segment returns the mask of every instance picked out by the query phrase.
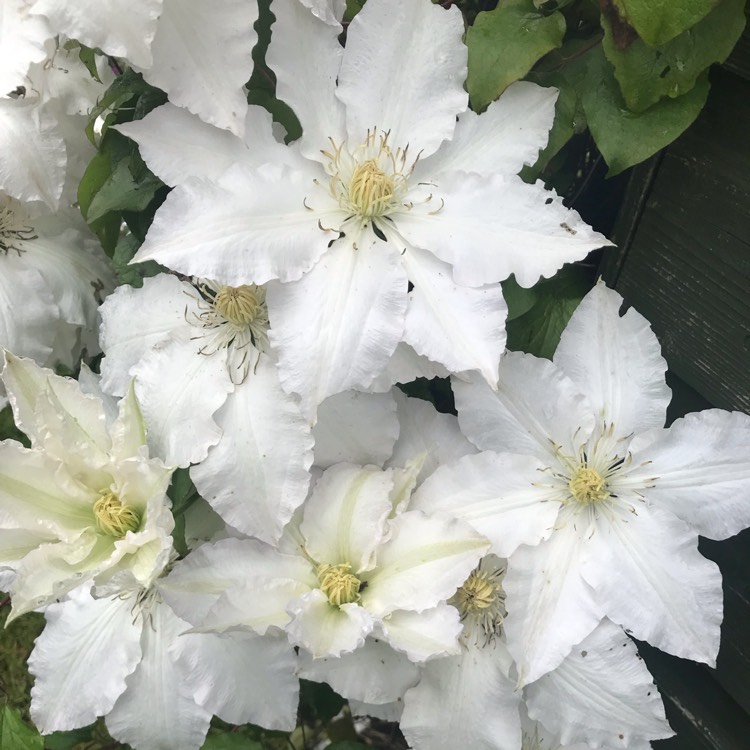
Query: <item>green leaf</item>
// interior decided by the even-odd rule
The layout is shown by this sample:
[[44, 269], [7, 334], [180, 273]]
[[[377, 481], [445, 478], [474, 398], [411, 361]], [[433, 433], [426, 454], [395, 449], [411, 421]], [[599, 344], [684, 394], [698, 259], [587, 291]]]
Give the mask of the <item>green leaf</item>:
[[600, 48], [590, 54], [586, 88], [583, 94], [583, 105], [589, 127], [597, 145], [609, 167], [608, 176], [616, 175], [629, 167], [642, 162], [673, 141], [695, 120], [706, 102], [709, 86], [707, 74], [703, 74], [689, 93], [675, 99], [664, 99], [642, 113], [632, 113], [627, 109], [612, 69]]
[[566, 265], [553, 278], [540, 281], [532, 288], [537, 296], [537, 302], [524, 314], [507, 323], [506, 328], [508, 339], [507, 348], [516, 351], [524, 351], [540, 357], [551, 359], [559, 342], [560, 337], [572, 314], [592, 285], [591, 273], [587, 270], [578, 266]]
[[508, 307], [508, 312], [507, 321], [513, 320], [521, 316], [530, 310], [538, 300], [539, 295], [535, 287], [525, 288], [520, 286], [515, 279], [515, 275], [512, 275], [502, 283], [503, 295]]
[[74, 730], [57, 732], [45, 736], [44, 743], [46, 750], [75, 750], [77, 746], [83, 745], [85, 747], [84, 743], [91, 740], [93, 726], [86, 727]]
[[7, 406], [0, 411], [0, 440], [12, 439], [22, 443], [26, 448], [30, 447], [30, 443], [26, 435], [17, 428], [14, 421], [11, 406]]
[[148, 175], [139, 182], [134, 177], [126, 160], [117, 163], [112, 172], [96, 194], [90, 204], [86, 216], [88, 221], [95, 221], [111, 211], [141, 211], [145, 209], [154, 197], [155, 193], [163, 184], [159, 179], [152, 175]]
[[18, 711], [5, 704], [0, 711], [0, 750], [43, 750], [45, 742], [37, 730], [30, 727], [23, 722]]
[[638, 34], [648, 45], [655, 46], [664, 44], [696, 24], [716, 6], [719, 0], [614, 0], [613, 4], [623, 19], [636, 30]]
[[364, 747], [368, 747], [363, 743], [355, 742], [347, 740], [345, 741], [335, 742], [327, 746], [327, 750], [359, 750]]
[[166, 270], [164, 267], [154, 261], [148, 261], [132, 265], [128, 265], [142, 243], [134, 235], [129, 233], [120, 237], [117, 243], [112, 257], [113, 265], [120, 284], [126, 284], [138, 288], [142, 287], [144, 278], [148, 278]]
[[466, 31], [466, 42], [468, 49], [468, 69], [467, 86], [473, 109], [481, 112], [513, 82], [525, 76], [537, 60], [550, 51], [561, 46], [566, 27], [565, 17], [560, 13], [556, 12], [546, 16], [536, 8], [532, 0], [506, 0], [493, 10], [479, 13], [473, 25]]
[[325, 683], [318, 683], [300, 679], [300, 705], [299, 710], [301, 718], [307, 723], [313, 724], [317, 721], [327, 722], [342, 710], [345, 700]]
[[713, 63], [722, 62], [727, 58], [740, 36], [745, 25], [744, 0], [724, 0], [716, 8], [691, 29], [658, 47], [650, 47], [638, 38], [625, 49], [618, 49], [614, 39], [610, 23], [602, 16], [602, 25], [605, 31], [603, 48], [608, 59], [614, 65], [616, 77], [628, 108], [636, 112], [642, 112], [664, 97], [676, 97], [687, 93], [692, 89], [701, 73]]
[[201, 750], [263, 750], [262, 744], [241, 734], [224, 733], [222, 734], [209, 734]]

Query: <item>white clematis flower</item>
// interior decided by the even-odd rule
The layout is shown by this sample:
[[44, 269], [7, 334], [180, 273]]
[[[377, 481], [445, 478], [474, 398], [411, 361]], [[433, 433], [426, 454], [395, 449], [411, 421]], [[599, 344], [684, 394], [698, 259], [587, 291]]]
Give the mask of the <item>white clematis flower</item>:
[[307, 494], [313, 443], [308, 423], [299, 410], [296, 398], [282, 391], [268, 340], [268, 315], [265, 303], [265, 289], [254, 285], [228, 286], [205, 280], [191, 284], [166, 274], [146, 279], [142, 288], [121, 287], [102, 305], [101, 343], [106, 355], [102, 363], [102, 385], [107, 392], [121, 395], [132, 376], [146, 424], [151, 452], [164, 457], [168, 463], [183, 466], [194, 463], [190, 474], [200, 493], [233, 528], [273, 544]]
[[540, 184], [526, 185], [515, 175], [544, 145], [554, 112], [555, 91], [524, 82], [515, 85], [481, 117], [466, 111], [466, 51], [460, 12], [454, 8], [447, 11], [427, 1], [370, 0], [349, 25], [345, 50], [337, 41], [342, 27], [317, 19], [295, 0], [275, 0], [275, 23], [267, 59], [277, 76], [277, 95], [291, 105], [304, 127], [299, 143], [267, 151], [266, 164], [254, 168], [242, 163], [211, 179], [183, 179], [160, 210], [135, 260], [155, 259], [178, 272], [217, 279], [232, 285], [267, 282], [272, 344], [279, 354], [282, 383], [287, 390], [301, 395], [304, 410], [311, 414], [326, 397], [351, 388], [367, 388], [386, 367], [400, 341], [406, 342], [419, 354], [455, 372], [477, 368], [494, 386], [506, 311], [498, 282], [512, 273], [526, 286], [607, 242]]
[[112, 736], [138, 750], [198, 750], [203, 744], [212, 714], [232, 723], [253, 723], [270, 729], [291, 730], [295, 724], [299, 685], [295, 674], [296, 658], [285, 638], [261, 637], [243, 633], [225, 635], [185, 633], [191, 628], [162, 600], [158, 583], [149, 589], [127, 588], [112, 596], [94, 599], [85, 587], [75, 591], [63, 602], [51, 604], [44, 613], [48, 622], [29, 659], [29, 669], [36, 679], [31, 692], [31, 717], [42, 734], [85, 726], [102, 715]]
[[[504, 587], [505, 564], [497, 556], [487, 555], [449, 601], [458, 609], [464, 627], [459, 655], [431, 661], [422, 667], [420, 683], [405, 692], [400, 727], [411, 747], [417, 750], [448, 750], [462, 745], [477, 750], [543, 750], [545, 738], [554, 731], [565, 747], [577, 743], [590, 748], [636, 748], [672, 734], [665, 718], [662, 703], [652, 678], [629, 639], [617, 625], [605, 620], [552, 672], [521, 691], [516, 684], [516, 668], [505, 644], [503, 625], [507, 614]], [[527, 713], [540, 723], [529, 721]]]
[[398, 471], [338, 464], [324, 471], [297, 518], [286, 530], [278, 551], [254, 540], [228, 539], [200, 547], [173, 571], [164, 592], [171, 603], [170, 591], [197, 590], [212, 593], [192, 606], [192, 611], [178, 612], [205, 629], [223, 631], [244, 628], [263, 634], [271, 627], [285, 628], [291, 642], [305, 649], [315, 659], [328, 656], [336, 657], [361, 649], [369, 636], [385, 641], [418, 662], [436, 654], [455, 652], [460, 628], [456, 611], [444, 603], [487, 548], [486, 541], [464, 524], [446, 519], [433, 519], [419, 512], [397, 512], [396, 507], [405, 491]]
[[5, 97], [26, 84], [26, 77], [31, 63], [42, 62], [47, 56], [45, 43], [55, 35], [44, 19], [30, 14], [30, 0], [0, 0], [0, 97]]
[[[114, 285], [114, 274], [108, 261], [93, 238], [68, 214], [52, 214], [39, 204], [25, 205], [0, 193], [0, 341], [0, 345], [19, 356], [31, 357], [39, 364], [50, 366], [60, 363], [69, 368], [75, 368], [84, 350], [90, 357], [99, 351], [96, 325], [98, 305]], [[4, 388], [0, 384], [0, 407], [7, 405]]]
[[505, 626], [509, 649], [518, 663], [521, 683], [533, 681], [556, 667], [605, 615], [637, 637], [673, 654], [713, 664], [718, 650], [722, 612], [721, 575], [716, 565], [698, 554], [698, 534], [721, 540], [750, 525], [750, 416], [713, 409], [677, 420], [668, 430], [662, 429], [670, 393], [664, 381], [666, 365], [646, 320], [633, 309], [620, 318], [621, 297], [600, 283], [583, 300], [564, 331], [553, 362], [511, 352], [502, 359], [497, 393], [478, 380], [454, 383], [460, 424], [466, 435], [484, 452], [440, 468], [418, 491], [413, 506], [432, 513], [442, 511], [462, 517], [493, 541], [493, 551], [510, 559], [505, 585], [510, 613]]
[[148, 456], [142, 419], [132, 387], [119, 403], [119, 414], [112, 420], [111, 406], [95, 396], [84, 395], [76, 381], [60, 377], [28, 360], [6, 353], [3, 378], [18, 426], [31, 439], [30, 451], [11, 439], [0, 444], [0, 564], [16, 571], [10, 591], [13, 617], [48, 604], [90, 578], [98, 585], [120, 576], [132, 576], [141, 585], [148, 586], [166, 565], [171, 547], [171, 532], [174, 524], [166, 492], [173, 470]]

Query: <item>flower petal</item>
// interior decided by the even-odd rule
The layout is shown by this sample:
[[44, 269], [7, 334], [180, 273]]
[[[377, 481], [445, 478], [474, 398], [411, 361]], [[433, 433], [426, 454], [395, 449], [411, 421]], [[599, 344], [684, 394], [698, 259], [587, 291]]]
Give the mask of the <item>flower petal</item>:
[[384, 637], [392, 647], [406, 654], [412, 662], [424, 662], [434, 657], [442, 657], [459, 653], [460, 649], [458, 638], [463, 629], [458, 610], [442, 601], [435, 607], [419, 612], [400, 610], [392, 613], [384, 619], [382, 626]]
[[373, 128], [390, 133], [389, 141], [394, 149], [409, 146], [413, 152], [428, 156], [453, 135], [456, 115], [467, 109], [467, 95], [463, 87], [467, 71], [467, 50], [462, 41], [464, 30], [461, 15], [457, 8], [445, 10], [426, 2], [402, 2], [398, 0], [385, 0], [365, 6], [355, 17], [347, 30], [347, 43], [338, 80], [337, 96], [346, 106], [347, 130], [350, 142], [355, 145], [364, 141], [368, 130]]
[[597, 530], [589, 541], [590, 557], [583, 569], [584, 578], [596, 591], [596, 597], [604, 614], [638, 638], [672, 654], [714, 666], [719, 645], [722, 614], [722, 597], [721, 574], [716, 564], [702, 557], [697, 549], [697, 534], [670, 513], [652, 505], [638, 508], [632, 513], [623, 513], [599, 520]]
[[140, 262], [152, 259], [186, 275], [214, 279], [233, 286], [249, 283], [264, 283], [275, 277], [287, 282], [298, 279], [309, 270], [325, 251], [332, 237], [330, 232], [320, 230], [318, 220], [325, 226], [337, 225], [340, 213], [339, 207], [312, 212], [302, 204], [315, 187], [303, 172], [270, 166], [254, 171], [239, 163], [223, 175], [221, 183], [214, 183], [201, 179], [190, 180], [174, 189], [158, 212], [144, 242], [132, 262]]
[[101, 364], [102, 388], [120, 397], [126, 393], [131, 378], [130, 371], [145, 355], [148, 351], [174, 337], [188, 338], [197, 331], [189, 322], [188, 317], [199, 312], [196, 303], [197, 293], [193, 287], [170, 274], [161, 274], [144, 280], [143, 286], [139, 289], [126, 285], [120, 286], [105, 301], [101, 307], [102, 324], [100, 334], [101, 345], [106, 355]]
[[7, 1], [3, 0], [1, 13], [2, 19], [0, 26], [0, 89], [1, 95], [5, 96], [18, 86], [26, 83], [29, 68], [32, 63], [42, 63], [47, 57], [45, 42], [53, 37], [54, 33], [43, 18], [29, 14], [27, 4], [20, 0]]
[[430, 750], [465, 747], [474, 750], [517, 750], [521, 745], [521, 729], [518, 708], [521, 699], [508, 675], [510, 660], [502, 643], [498, 642], [493, 646], [465, 649], [460, 655], [431, 661], [424, 666], [420, 683], [406, 693], [400, 727], [413, 750]]
[[275, 73], [277, 81], [276, 95], [291, 107], [302, 125], [303, 134], [300, 140], [300, 151], [308, 159], [322, 161], [321, 150], [330, 148], [330, 138], [339, 145], [344, 137], [344, 109], [334, 94], [343, 52], [338, 39], [342, 28], [336, 19], [330, 18], [322, 20], [314, 15], [298, 0], [278, 0], [272, 9], [277, 21], [272, 28], [272, 38], [266, 56], [266, 62]]
[[459, 115], [454, 137], [439, 150], [432, 158], [421, 161], [415, 173], [416, 177], [429, 175], [433, 177], [452, 171], [474, 172], [486, 176], [497, 173], [508, 175], [517, 174], [524, 166], [536, 162], [540, 150], [547, 144], [548, 134], [553, 122], [558, 91], [553, 88], [544, 88], [527, 81], [517, 81], [506, 89], [498, 100], [490, 104], [481, 116], [469, 109]]
[[409, 398], [398, 389], [393, 389], [392, 393], [396, 401], [400, 431], [387, 466], [404, 467], [417, 458], [422, 458], [422, 463], [417, 479], [417, 485], [433, 473], [438, 466], [475, 452], [476, 448], [462, 435], [455, 415], [439, 413], [430, 403], [418, 398]]
[[361, 467], [348, 464], [338, 464], [326, 470], [318, 481], [303, 509], [304, 515], [300, 528], [306, 540], [306, 552], [319, 564], [350, 564], [354, 574], [371, 569], [373, 565], [373, 557], [384, 536], [386, 519], [392, 508], [389, 495], [394, 483], [390, 471], [382, 471], [374, 467]]
[[564, 207], [561, 199], [552, 191], [547, 191], [541, 182], [530, 185], [515, 177], [491, 176], [453, 172], [442, 175], [435, 191], [445, 203], [439, 211], [431, 213], [405, 210], [393, 217], [395, 226], [409, 244], [427, 249], [452, 266], [454, 279], [459, 285], [476, 287], [503, 280], [513, 273], [520, 285], [529, 287], [541, 278], [552, 276], [564, 263], [582, 259], [592, 250], [612, 243], [584, 223], [576, 212]]
[[256, 368], [228, 397], [215, 416], [216, 423], [223, 434], [218, 444], [211, 448], [206, 459], [191, 469], [191, 476], [199, 492], [233, 528], [272, 544], [277, 543], [284, 527], [307, 495], [313, 443], [308, 423], [301, 414], [295, 399], [281, 389], [275, 364], [268, 355], [261, 355]]
[[688, 415], [675, 421], [668, 430], [660, 431], [654, 441], [634, 451], [632, 465], [637, 468], [627, 474], [627, 481], [638, 481], [648, 487], [647, 496], [652, 505], [669, 510], [702, 535], [714, 539], [725, 539], [750, 526], [750, 417], [743, 413], [713, 409]]
[[202, 177], [208, 179], [216, 179], [233, 164], [249, 159], [249, 152], [242, 140], [228, 131], [207, 124], [195, 115], [169, 102], [149, 112], [143, 119], [117, 125], [115, 129], [138, 143], [140, 153], [152, 172], [170, 186], [175, 186], [192, 177]]
[[365, 641], [363, 646], [352, 652], [343, 654], [339, 657], [326, 657], [319, 659], [313, 659], [302, 653], [299, 673], [301, 678], [320, 682], [327, 682], [334, 690], [348, 699], [352, 699], [375, 703], [387, 703], [401, 699], [405, 691], [417, 683], [419, 674], [418, 667], [392, 648], [383, 639], [370, 636]]
[[522, 544], [534, 545], [549, 537], [553, 530], [560, 506], [552, 492], [535, 484], [534, 480], [543, 468], [535, 458], [528, 456], [483, 452], [475, 455], [467, 455], [454, 462], [441, 465], [420, 487], [414, 495], [410, 507], [430, 514], [440, 513], [462, 519], [492, 542], [492, 552], [501, 557], [508, 557]]
[[227, 371], [226, 348], [208, 355], [200, 354], [200, 342], [180, 337], [170, 339], [147, 352], [131, 370], [136, 382], [136, 393], [147, 428], [150, 454], [162, 458], [170, 465], [184, 466], [204, 459], [210, 446], [216, 444], [221, 436], [221, 431], [212, 417], [225, 401], [233, 386]]
[[414, 288], [410, 293], [405, 322], [404, 339], [418, 353], [442, 364], [452, 373], [478, 369], [492, 387], [497, 384], [497, 362], [505, 347], [505, 324], [507, 309], [500, 284], [471, 288], [454, 284], [451, 267], [427, 252], [412, 247], [407, 249], [403, 256], [404, 267]]
[[422, 612], [449, 598], [463, 582], [489, 547], [489, 543], [466, 524], [457, 520], [429, 517], [418, 511], [407, 511], [396, 517], [390, 524], [390, 538], [378, 551], [377, 567], [368, 578], [368, 586], [362, 593], [362, 605], [380, 616], [384, 616], [401, 609]]
[[634, 644], [619, 627], [606, 619], [579, 644], [557, 668], [526, 687], [526, 701], [530, 717], [543, 723], [546, 728], [560, 736], [562, 744], [585, 743], [608, 748], [630, 748], [635, 742], [667, 738], [673, 734], [666, 720], [660, 695], [651, 675], [638, 654]]
[[293, 618], [286, 629], [292, 643], [306, 648], [315, 659], [326, 656], [336, 656], [353, 651], [362, 646], [366, 637], [373, 629], [375, 622], [372, 614], [362, 607], [356, 604], [331, 605], [323, 592], [316, 589], [292, 601], [288, 609]]
[[268, 729], [290, 731], [295, 728], [299, 695], [299, 681], [295, 673], [297, 662], [293, 649], [284, 637], [260, 637], [243, 633], [234, 633], [230, 635], [188, 634], [178, 637], [169, 648], [186, 685], [192, 688], [194, 698], [198, 704], [224, 721], [233, 724], [251, 723]]
[[258, 5], [244, 0], [216, 0], [208, 4], [201, 0], [163, 0], [163, 6], [151, 48], [153, 63], [149, 66], [141, 66], [144, 77], [151, 84], [167, 92], [171, 102], [197, 115], [207, 123], [229, 130], [239, 136], [243, 134], [246, 99], [242, 89], [253, 71], [251, 52], [258, 38], [253, 26], [258, 14]]
[[195, 702], [191, 685], [185, 683], [170, 652], [170, 645], [188, 628], [188, 624], [176, 616], [166, 604], [155, 604], [146, 615], [149, 621], [142, 629], [141, 642], [143, 657], [138, 669], [127, 678], [127, 688], [106, 718], [107, 729], [114, 739], [129, 744], [136, 750], [147, 750], [178, 747], [182, 750], [198, 750], [204, 742], [212, 714]]
[[386, 365], [402, 334], [406, 302], [407, 280], [397, 253], [371, 234], [367, 241], [358, 246], [347, 240], [337, 241], [315, 267], [299, 281], [292, 284], [273, 284], [268, 287], [267, 302], [272, 325], [269, 334], [273, 348], [278, 353], [281, 382], [286, 390], [300, 394], [304, 411], [313, 416], [318, 404], [331, 395], [357, 387], [367, 387]]
[[632, 308], [621, 318], [618, 311], [623, 303], [622, 297], [599, 281], [580, 303], [563, 332], [553, 361], [587, 396], [598, 418], [606, 424], [614, 424], [619, 436], [663, 426], [671, 392], [664, 381], [667, 365], [661, 354], [660, 346], [647, 320]]
[[361, 465], [371, 464], [382, 466], [391, 455], [399, 430], [399, 421], [396, 415], [396, 404], [392, 393], [370, 394], [354, 391], [347, 391], [328, 398], [318, 407], [318, 418], [313, 430], [315, 441], [315, 465], [324, 469], [334, 464], [344, 462]]
[[33, 9], [34, 13], [46, 16], [55, 30], [92, 48], [99, 48], [108, 55], [127, 58], [133, 64], [146, 67], [152, 63], [150, 46], [156, 30], [157, 21], [162, 9], [162, 0], [135, 0], [126, 6], [117, 0], [77, 0], [75, 4], [62, 0], [36, 0]]
[[11, 99], [0, 99], [0, 141], [3, 157], [0, 161], [0, 189], [12, 197], [25, 201], [42, 201], [55, 210], [59, 205], [65, 179], [66, 149], [61, 130], [56, 118], [46, 110], [35, 107], [34, 103]]
[[85, 590], [77, 590], [64, 603], [53, 603], [45, 611], [47, 625], [35, 642], [35, 647], [29, 659], [29, 671], [36, 677], [31, 693], [31, 716], [38, 729], [45, 734], [55, 731], [63, 731], [87, 725], [109, 712], [126, 687], [126, 677], [134, 671], [141, 659], [141, 622], [133, 620], [131, 599], [95, 599]]
[[582, 566], [587, 559], [587, 528], [575, 528], [573, 517], [563, 517], [549, 539], [534, 547], [523, 546], [517, 549], [508, 561], [508, 569], [503, 584], [506, 594], [507, 617], [504, 624], [509, 650], [517, 664], [520, 686], [532, 682], [558, 666], [576, 644], [592, 631], [602, 618], [603, 612], [597, 601], [595, 593], [582, 577]]
[[594, 422], [591, 407], [575, 385], [552, 362], [520, 352], [506, 352], [500, 361], [498, 389], [494, 391], [481, 379], [469, 377], [466, 381], [453, 378], [452, 383], [461, 429], [468, 438], [482, 450], [519, 453], [537, 456], [546, 465], [556, 464], [559, 451], [567, 455], [576, 455], [579, 443], [593, 430]]

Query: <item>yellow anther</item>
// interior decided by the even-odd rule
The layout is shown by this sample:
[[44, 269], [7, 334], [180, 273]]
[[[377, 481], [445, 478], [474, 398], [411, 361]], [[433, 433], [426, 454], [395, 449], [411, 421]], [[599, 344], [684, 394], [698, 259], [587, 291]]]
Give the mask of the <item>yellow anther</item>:
[[610, 493], [607, 489], [607, 485], [605, 479], [595, 470], [589, 467], [584, 466], [579, 468], [574, 477], [570, 479], [568, 486], [573, 497], [578, 503], [589, 505], [606, 499], [610, 497]]
[[324, 563], [317, 567], [317, 575], [321, 590], [326, 596], [331, 604], [335, 606], [359, 601], [361, 582], [356, 576], [350, 573], [351, 565], [345, 563], [334, 566]]
[[116, 494], [106, 490], [94, 504], [93, 509], [97, 525], [102, 532], [110, 536], [121, 538], [129, 531], [137, 531], [140, 526], [141, 520], [139, 513], [132, 508], [123, 504], [119, 499]]
[[358, 166], [353, 173], [349, 188], [349, 200], [361, 216], [370, 217], [382, 216], [388, 211], [394, 192], [394, 179], [382, 170], [375, 159], [369, 159]]
[[216, 294], [213, 303], [216, 310], [227, 320], [240, 328], [250, 325], [258, 315], [261, 308], [261, 304], [254, 285], [243, 285], [236, 287], [222, 286]]
[[463, 618], [492, 607], [498, 599], [498, 592], [496, 587], [481, 570], [474, 570], [463, 585], [459, 588], [456, 594], [456, 605]]

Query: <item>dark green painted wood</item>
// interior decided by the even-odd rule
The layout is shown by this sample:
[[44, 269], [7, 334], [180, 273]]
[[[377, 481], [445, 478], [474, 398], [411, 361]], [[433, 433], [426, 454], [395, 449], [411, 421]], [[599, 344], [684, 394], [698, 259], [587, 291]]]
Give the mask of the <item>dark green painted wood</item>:
[[650, 320], [661, 342], [667, 359], [675, 373], [717, 407], [750, 411], [750, 208], [750, 83], [726, 72], [717, 72], [709, 103], [697, 122], [660, 157], [641, 169], [640, 180], [629, 192], [628, 202], [614, 237], [622, 246], [603, 270], [606, 279], [613, 282], [626, 299]]
[[[750, 412], [750, 35], [746, 32], [727, 69], [716, 72], [708, 105], [697, 122], [667, 150], [633, 171], [614, 235], [619, 249], [605, 254], [600, 270], [605, 279], [652, 323], [672, 372], [667, 376], [674, 395], [668, 421], [688, 412], [716, 406]], [[668, 715], [677, 737], [654, 744], [655, 750], [750, 750], [750, 530], [723, 542], [701, 541], [701, 552], [720, 566], [724, 580], [725, 615], [717, 670], [672, 657], [644, 645], [642, 653], [662, 692]]]

